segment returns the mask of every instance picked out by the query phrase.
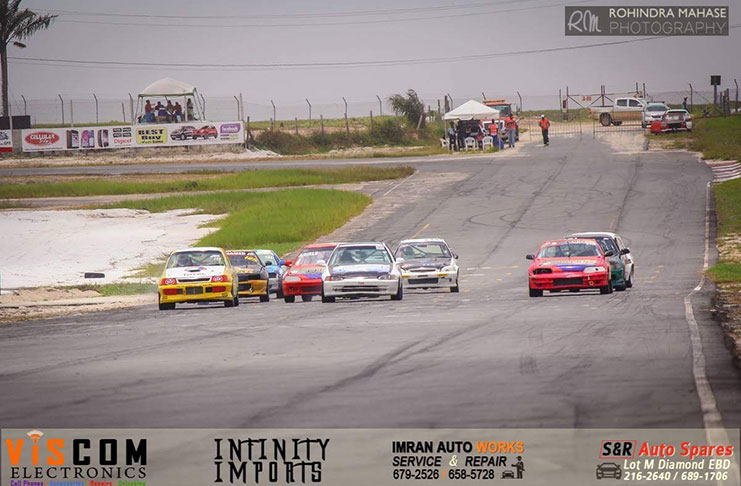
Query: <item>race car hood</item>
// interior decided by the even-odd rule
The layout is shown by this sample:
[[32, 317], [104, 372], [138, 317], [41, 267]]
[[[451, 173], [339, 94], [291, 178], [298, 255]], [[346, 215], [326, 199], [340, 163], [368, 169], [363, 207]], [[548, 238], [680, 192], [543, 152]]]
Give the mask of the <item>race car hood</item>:
[[186, 278], [191, 279], [202, 278], [221, 275], [225, 274], [225, 266], [193, 266], [191, 267], [181, 267], [166, 269], [164, 277], [167, 278], [172, 278], [181, 279]]
[[428, 258], [426, 259], [414, 259], [405, 261], [401, 266], [403, 269], [420, 268], [440, 269], [450, 264], [450, 258]]
[[251, 274], [256, 273], [260, 273], [260, 272], [262, 268], [260, 265], [249, 265], [247, 266], [235, 266], [235, 271], [239, 274], [247, 273]]
[[574, 257], [570, 258], [566, 257], [556, 258], [546, 258], [537, 260], [534, 264], [535, 267], [554, 267], [558, 268], [562, 271], [569, 272], [577, 272], [582, 271], [587, 267], [599, 265], [603, 264], [603, 258], [596, 256], [594, 257]]
[[292, 266], [287, 275], [300, 275], [311, 278], [320, 278], [324, 270], [324, 266], [311, 264], [312, 265], [296, 265]]
[[340, 276], [347, 278], [358, 277], [366, 277], [375, 278], [381, 275], [390, 273], [391, 269], [391, 265], [387, 264], [356, 264], [352, 265], [343, 265], [333, 266], [329, 268], [329, 274]]

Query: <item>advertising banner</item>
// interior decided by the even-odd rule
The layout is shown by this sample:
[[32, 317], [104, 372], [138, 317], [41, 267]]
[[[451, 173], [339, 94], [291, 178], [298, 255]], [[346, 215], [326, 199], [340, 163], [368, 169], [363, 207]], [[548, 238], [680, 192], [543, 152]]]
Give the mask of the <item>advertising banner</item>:
[[0, 130], [0, 152], [12, 152], [13, 148], [12, 139], [12, 134], [11, 130]]
[[144, 124], [133, 126], [118, 126], [40, 129], [22, 130], [22, 147], [24, 152], [63, 150], [76, 150], [166, 146], [202, 145], [240, 143], [244, 143], [244, 130], [242, 122], [211, 122], [168, 124]]
[[0, 485], [11, 486], [153, 486], [222, 484], [364, 486], [443, 484], [496, 484], [505, 479], [519, 485], [570, 486], [622, 482], [637, 484], [738, 486], [738, 430], [670, 429], [286, 429], [131, 429], [3, 429], [3, 450]]

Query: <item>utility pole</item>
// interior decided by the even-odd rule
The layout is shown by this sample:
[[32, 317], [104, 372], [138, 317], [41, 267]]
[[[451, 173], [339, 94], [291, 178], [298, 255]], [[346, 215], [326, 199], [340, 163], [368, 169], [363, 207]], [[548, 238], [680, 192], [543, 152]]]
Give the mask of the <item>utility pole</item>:
[[383, 116], [383, 108], [382, 101], [380, 97], [381, 96], [376, 95], [377, 98], [379, 102], [379, 110], [380, 116]]

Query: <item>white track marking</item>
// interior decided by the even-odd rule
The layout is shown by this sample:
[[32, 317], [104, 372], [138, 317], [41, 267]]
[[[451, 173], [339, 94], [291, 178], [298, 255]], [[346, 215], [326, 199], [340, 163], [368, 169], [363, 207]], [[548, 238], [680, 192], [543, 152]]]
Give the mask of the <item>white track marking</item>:
[[[706, 373], [706, 364], [700, 331], [694, 315], [691, 298], [702, 289], [709, 264], [710, 192], [712, 183], [708, 183], [706, 189], [704, 228], [705, 230], [704, 245], [703, 273], [697, 286], [684, 297], [685, 314], [689, 329], [693, 362], [693, 373], [696, 389], [700, 403], [707, 440], [709, 444], [729, 444], [729, 438], [724, 427], [721, 414], [718, 409], [716, 400]], [[717, 480], [718, 485], [737, 485], [739, 474], [737, 465], [734, 461], [727, 481]]]

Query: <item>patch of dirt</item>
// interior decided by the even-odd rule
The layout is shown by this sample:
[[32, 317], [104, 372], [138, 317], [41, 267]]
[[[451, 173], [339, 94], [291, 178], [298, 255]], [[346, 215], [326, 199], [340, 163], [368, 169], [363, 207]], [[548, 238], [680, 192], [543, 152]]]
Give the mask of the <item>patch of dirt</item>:
[[148, 174], [116, 175], [112, 177], [103, 177], [95, 175], [46, 175], [24, 176], [0, 177], [0, 183], [14, 184], [35, 183], [47, 183], [102, 180], [103, 179], [111, 180], [112, 179], [116, 182], [172, 182], [186, 180], [193, 180], [212, 179], [225, 176], [227, 173], [198, 173]]
[[0, 305], [23, 305], [32, 302], [45, 302], [62, 300], [67, 299], [76, 299], [102, 297], [96, 290], [63, 289], [49, 287], [48, 288], [26, 289], [21, 289], [8, 293], [4, 293], [0, 295]]

